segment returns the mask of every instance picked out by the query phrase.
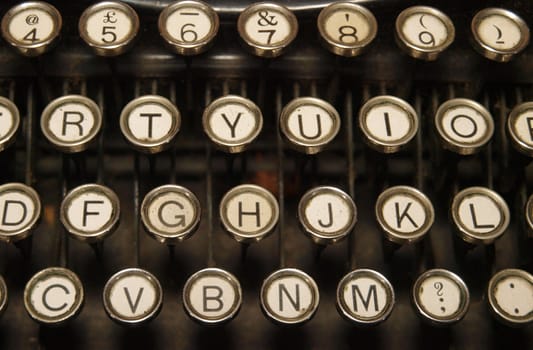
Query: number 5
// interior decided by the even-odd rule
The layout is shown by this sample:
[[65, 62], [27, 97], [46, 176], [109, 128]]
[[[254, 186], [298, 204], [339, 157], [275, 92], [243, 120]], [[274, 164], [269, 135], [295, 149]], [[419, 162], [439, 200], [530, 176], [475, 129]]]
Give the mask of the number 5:
[[[114, 26], [103, 26], [102, 29], [102, 41], [107, 44], [115, 42], [117, 39], [116, 33], [111, 30], [115, 30], [117, 28]], [[109, 39], [105, 37], [106, 35], [110, 36], [110, 39]]]

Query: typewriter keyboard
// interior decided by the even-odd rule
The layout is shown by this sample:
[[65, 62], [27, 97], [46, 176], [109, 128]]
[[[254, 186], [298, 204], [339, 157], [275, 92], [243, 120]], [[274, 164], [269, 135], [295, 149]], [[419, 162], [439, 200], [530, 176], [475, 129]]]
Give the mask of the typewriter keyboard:
[[533, 6], [524, 1], [478, 1], [448, 4], [370, 1], [366, 3], [286, 1], [238, 6], [215, 1], [4, 2], [0, 7], [2, 40], [0, 48], [0, 349], [137, 349], [199, 348], [256, 349], [289, 348], [470, 349], [533, 348], [533, 63], [529, 39], [533, 18]]

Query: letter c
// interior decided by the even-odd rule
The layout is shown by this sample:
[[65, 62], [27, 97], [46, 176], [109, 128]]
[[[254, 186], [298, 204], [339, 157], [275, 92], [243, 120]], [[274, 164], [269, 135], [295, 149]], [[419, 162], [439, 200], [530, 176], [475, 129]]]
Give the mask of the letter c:
[[69, 290], [64, 286], [60, 284], [55, 284], [48, 286], [44, 291], [42, 295], [42, 302], [44, 306], [48, 309], [52, 311], [59, 311], [63, 309], [68, 306], [68, 302], [67, 304], [66, 302], [59, 306], [54, 306], [49, 304], [47, 300], [47, 296], [49, 292], [53, 289], [58, 288], [63, 290], [66, 295], [70, 294]]

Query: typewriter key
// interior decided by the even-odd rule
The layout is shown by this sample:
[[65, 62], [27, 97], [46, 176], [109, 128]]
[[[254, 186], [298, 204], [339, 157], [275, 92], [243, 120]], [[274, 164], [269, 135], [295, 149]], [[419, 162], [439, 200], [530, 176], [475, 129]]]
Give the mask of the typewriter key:
[[302, 97], [293, 100], [283, 108], [280, 118], [280, 128], [292, 147], [301, 152], [308, 154], [315, 154], [319, 152], [329, 143], [333, 140], [339, 131], [341, 122], [338, 113], [333, 106], [326, 102], [317, 98], [309, 97]]
[[123, 109], [120, 116], [120, 127], [125, 138], [131, 143], [133, 147], [140, 151], [151, 154], [160, 152], [168, 147], [179, 131], [181, 123], [181, 117], [180, 113], [174, 104], [164, 97], [155, 95], [146, 95], [135, 99], [126, 105]]
[[2, 276], [0, 276], [0, 317], [7, 307], [8, 299], [8, 292], [7, 287], [4, 280]]
[[359, 117], [359, 126], [362, 131], [368, 145], [372, 148], [380, 152], [387, 153], [393, 153], [398, 151], [410, 141], [416, 134], [418, 130], [418, 116], [412, 106], [403, 100], [393, 96], [377, 96], [367, 101], [360, 110]]
[[18, 109], [14, 103], [10, 100], [4, 97], [0, 97], [0, 152], [4, 150], [15, 141], [16, 135], [19, 127], [20, 121], [19, 113]]
[[510, 326], [524, 326], [533, 322], [533, 276], [529, 273], [523, 270], [515, 269], [506, 269], [500, 271], [491, 278], [488, 287], [488, 299], [491, 310], [497, 319], [503, 323]]
[[435, 125], [444, 147], [456, 153], [463, 155], [470, 155], [479, 151], [484, 145], [488, 143], [492, 136], [494, 131], [494, 123], [489, 111], [480, 104], [468, 99], [459, 98], [449, 100], [442, 104], [438, 109], [435, 118]]
[[477, 13], [472, 20], [471, 27], [474, 48], [484, 56], [489, 59], [500, 62], [507, 62], [524, 49], [528, 45], [530, 37], [529, 28], [522, 18], [510, 11], [499, 8], [487, 8]]
[[470, 300], [468, 288], [461, 278], [455, 274], [447, 270], [441, 269], [433, 269], [425, 272], [419, 276], [414, 285], [412, 291], [412, 297], [416, 310], [423, 319], [435, 325], [447, 325], [455, 323], [462, 319], [468, 310]]
[[26, 56], [37, 56], [47, 51], [58, 38], [62, 24], [62, 19], [60, 14], [56, 8], [48, 3], [37, 1], [32, 1], [19, 4], [13, 7], [4, 15], [1, 25], [3, 38], [19, 52]]
[[239, 15], [237, 26], [240, 37], [254, 55], [271, 58], [276, 57], [282, 54], [295, 38], [298, 32], [298, 22], [296, 17], [292, 12], [282, 5], [271, 3], [257, 3], [249, 6]]
[[19, 183], [9, 183], [0, 186], [0, 241], [11, 242], [16, 242], [29, 236], [32, 230], [37, 224], [41, 214], [41, 204], [39, 196], [34, 189], [26, 185]]
[[239, 311], [242, 303], [242, 292], [240, 284], [237, 278], [227, 271], [217, 268], [207, 268], [194, 273], [186, 282], [183, 291], [183, 303], [186, 313], [194, 320], [206, 325], [218, 325], [229, 321], [235, 317]]
[[525, 208], [526, 228], [530, 237], [533, 237], [533, 193], [528, 199]]
[[186, 188], [175, 185], [165, 185], [156, 188], [149, 192], [145, 197], [141, 205], [141, 218], [147, 233], [161, 243], [171, 244], [189, 238], [196, 230], [199, 224], [201, 216], [200, 202], [194, 194]]
[[511, 112], [507, 121], [507, 126], [511, 141], [515, 148], [522, 153], [530, 157], [533, 157], [533, 102], [527, 102], [516, 106]]
[[208, 136], [215, 144], [219, 148], [229, 153], [238, 153], [244, 151], [249, 144], [258, 136], [261, 131], [263, 123], [263, 118], [260, 109], [251, 101], [243, 97], [230, 95], [219, 98], [212, 102], [205, 110], [203, 114], [202, 121], [204, 130]]
[[435, 8], [424, 6], [415, 6], [406, 9], [400, 13], [396, 20], [396, 28], [395, 33], [396, 40], [399, 46], [412, 57], [429, 61], [436, 60], [441, 53], [454, 41], [455, 35], [455, 29], [453, 24], [448, 16]]
[[260, 297], [261, 305], [262, 309], [266, 316], [275, 322], [284, 325], [292, 325], [301, 324], [311, 319], [317, 310], [319, 303], [319, 290], [314, 280], [308, 275], [301, 270], [290, 268], [286, 268], [276, 271], [266, 278], [262, 285]]
[[495, 192], [487, 188], [481, 187], [471, 187], [463, 190], [454, 196], [451, 207], [451, 215], [460, 237], [465, 241], [472, 244], [491, 244], [504, 233], [508, 226], [510, 221], [510, 211], [504, 199]]
[[413, 187], [403, 186], [390, 187], [379, 195], [376, 204], [375, 209], [377, 220], [379, 224], [384, 232], [387, 239], [398, 244], [414, 243], [422, 239], [432, 226], [434, 221], [434, 210], [431, 202], [423, 193]]
[[381, 274], [376, 271], [368, 269], [357, 269], [345, 275], [338, 285], [336, 306], [340, 314], [348, 320], [360, 325], [375, 325], [387, 319], [391, 313], [395, 302], [395, 296], [393, 288], [389, 281]]
[[146, 270], [135, 268], [130, 268], [119, 271], [109, 279], [104, 288], [103, 295], [103, 302], [105, 310], [110, 318], [120, 324], [127, 325], [141, 325], [151, 320], [156, 317], [161, 309], [163, 298], [163, 291], [159, 282], [156, 277]]
[[314, 188], [305, 193], [299, 202], [298, 213], [300, 223], [305, 233], [317, 244], [329, 244], [334, 243], [347, 236], [353, 229], [357, 221], [357, 210], [355, 204], [350, 196], [341, 190], [334, 187], [323, 186]]
[[92, 48], [97, 55], [104, 56], [116, 56], [121, 54], [130, 48], [139, 30], [139, 19], [135, 10], [126, 4], [121, 2], [109, 1], [104, 1], [91, 6], [84, 11], [79, 20], [78, 27], [81, 38]]
[[244, 184], [233, 188], [226, 193], [220, 203], [219, 213], [222, 225], [227, 232], [236, 240], [243, 243], [250, 243], [259, 241], [272, 233], [278, 221], [279, 213], [279, 208], [277, 200], [269, 191], [259, 186], [248, 184]]
[[219, 26], [219, 19], [217, 14], [212, 7], [205, 3], [200, 1], [190, 0], [179, 1], [169, 5], [161, 12], [158, 22], [158, 26], [160, 34], [171, 49], [178, 54], [189, 56], [199, 54], [206, 51], [212, 44], [218, 32]]
[[24, 303], [26, 310], [32, 319], [39, 323], [46, 325], [60, 325], [74, 318], [81, 310], [84, 300], [84, 292], [82, 284], [77, 275], [73, 272], [65, 268], [55, 267], [51, 267], [41, 271], [34, 275], [26, 285], [24, 292]]
[[348, 2], [336, 2], [326, 7], [320, 12], [317, 23], [321, 41], [328, 50], [338, 55], [348, 57], [353, 57], [362, 53], [374, 39], [377, 33], [378, 25], [374, 16], [367, 8]]
[[120, 213], [120, 206], [118, 197], [112, 190], [104, 186], [96, 184], [87, 184], [78, 187], [70, 191], [62, 201], [60, 212], [60, 220], [67, 231], [75, 238], [81, 241], [90, 243], [94, 243], [102, 240], [115, 231], [119, 223]]
[[97, 104], [89, 98], [79, 95], [68, 95], [56, 99], [49, 103], [42, 113], [41, 120], [41, 129], [44, 135], [54, 147], [64, 152], [71, 153], [80, 152], [87, 149], [92, 142], [94, 142], [101, 129], [102, 121], [102, 116], [99, 108]]

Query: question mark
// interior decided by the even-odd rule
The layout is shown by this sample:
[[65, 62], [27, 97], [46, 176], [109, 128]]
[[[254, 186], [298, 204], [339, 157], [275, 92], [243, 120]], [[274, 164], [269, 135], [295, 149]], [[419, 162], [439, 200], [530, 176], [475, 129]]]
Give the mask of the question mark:
[[435, 282], [434, 285], [434, 287], [437, 291], [437, 296], [441, 296], [443, 295], [443, 291], [442, 291], [444, 286], [443, 285], [441, 282]]

